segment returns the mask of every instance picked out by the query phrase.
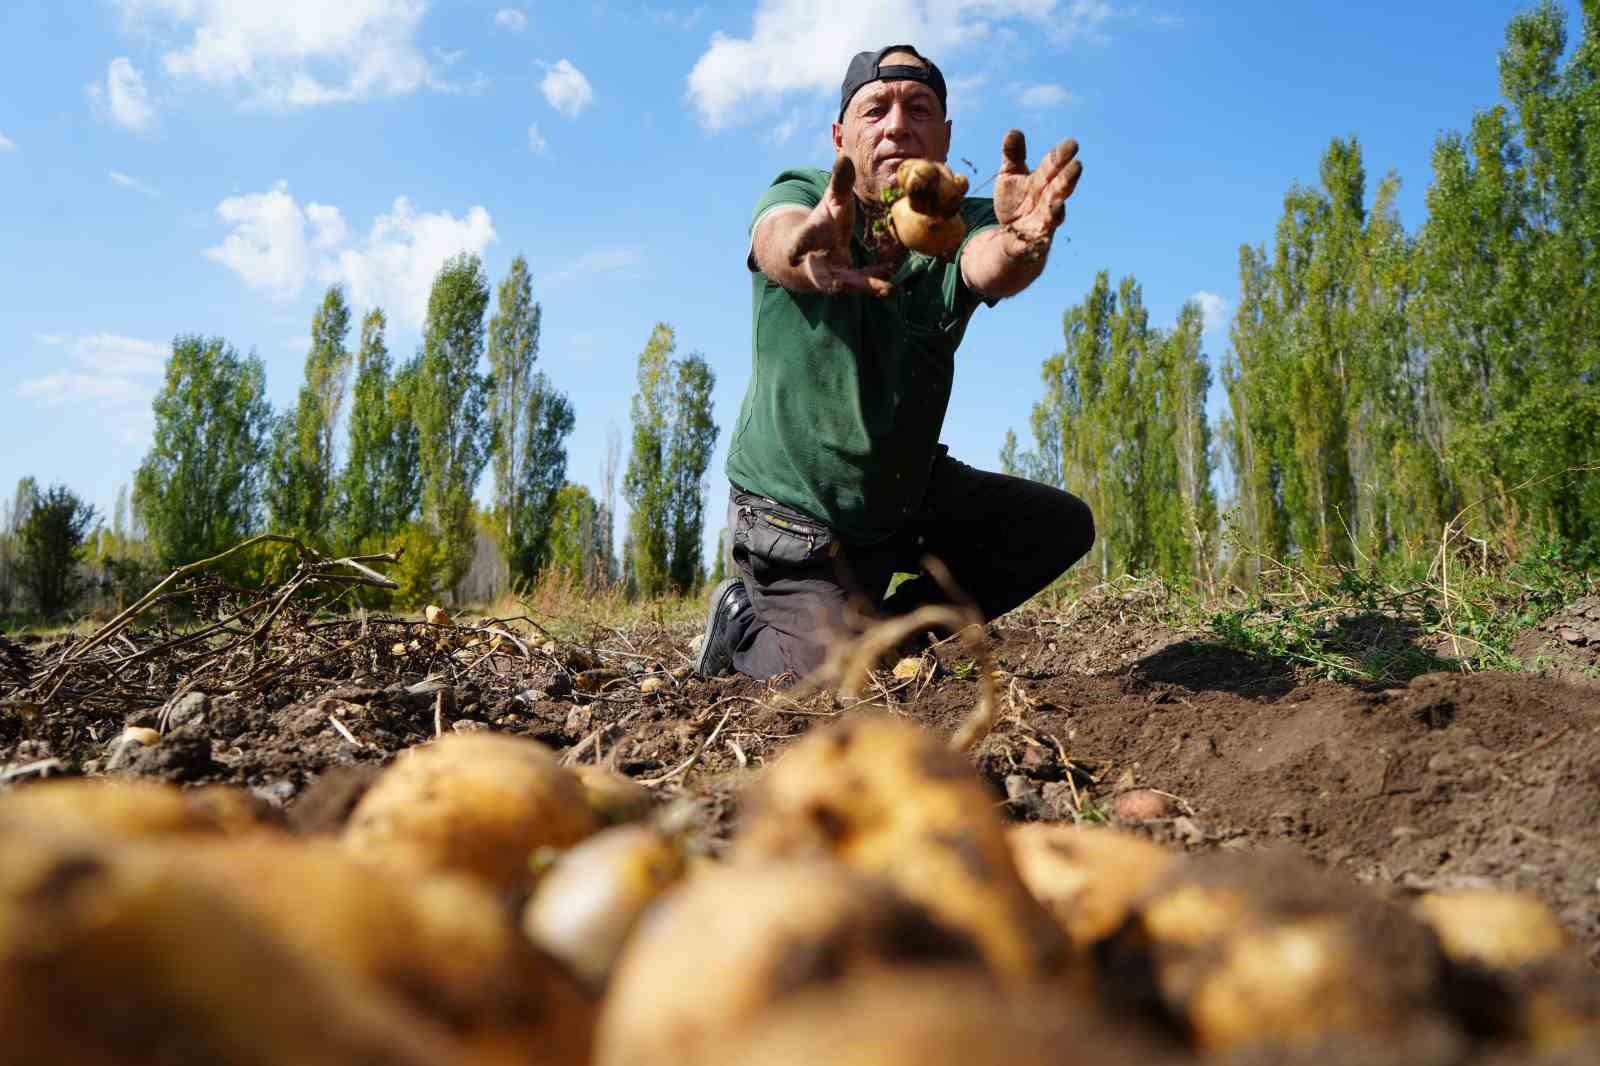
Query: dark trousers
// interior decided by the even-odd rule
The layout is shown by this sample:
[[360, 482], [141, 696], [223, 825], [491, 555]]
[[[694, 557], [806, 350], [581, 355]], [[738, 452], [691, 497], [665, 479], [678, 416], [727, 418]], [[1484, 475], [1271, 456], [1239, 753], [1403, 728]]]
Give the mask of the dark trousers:
[[[923, 570], [922, 559], [930, 554], [945, 563], [956, 585], [990, 621], [1028, 600], [1088, 552], [1094, 541], [1093, 516], [1085, 503], [1067, 492], [1024, 479], [974, 469], [949, 457], [941, 446], [921, 508], [899, 532], [885, 542], [869, 545], [848, 544], [806, 515], [734, 486], [728, 513], [733, 571], [744, 578], [753, 609], [746, 629], [735, 639], [733, 663], [737, 672], [762, 679], [787, 672], [803, 677], [821, 664], [831, 641], [852, 632], [852, 620], [863, 615], [893, 616], [948, 599], [936, 581]], [[917, 574], [886, 595], [889, 582], [895, 573]]]

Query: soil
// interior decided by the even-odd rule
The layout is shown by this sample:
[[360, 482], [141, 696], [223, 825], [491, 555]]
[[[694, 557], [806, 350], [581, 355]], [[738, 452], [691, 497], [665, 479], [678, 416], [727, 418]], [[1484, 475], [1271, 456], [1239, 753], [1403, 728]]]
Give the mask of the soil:
[[[1594, 965], [1600, 966], [1600, 686], [1584, 676], [1600, 653], [1600, 601], [1579, 603], [1524, 639], [1593, 652], [1587, 664], [1536, 674], [1426, 674], [1401, 687], [1379, 689], [1305, 679], [1278, 663], [1257, 661], [1164, 626], [1113, 598], [1081, 603], [1066, 615], [1016, 614], [988, 628], [1001, 693], [998, 719], [973, 756], [1015, 819], [1120, 821], [1164, 842], [1199, 852], [1286, 847], [1391, 894], [1491, 883], [1530, 890], [1549, 903]], [[590, 644], [496, 655], [459, 669], [460, 655], [354, 661], [249, 692], [116, 712], [4, 702], [56, 648], [0, 640], [0, 763], [18, 782], [42, 772], [135, 774], [183, 783], [228, 782], [243, 786], [302, 826], [332, 827], [348, 812], [373, 769], [401, 749], [447, 730], [495, 729], [537, 738], [576, 762], [598, 762], [649, 784], [660, 798], [688, 796], [700, 804], [714, 849], [737, 825], [740, 792], [793, 738], [843, 712], [832, 694], [778, 690], [748, 679], [689, 679], [691, 629], [660, 629], [624, 637], [598, 632]], [[941, 732], [953, 732], [978, 701], [978, 671], [959, 641], [936, 643], [913, 677], [878, 673], [868, 696]], [[125, 725], [157, 725], [166, 709], [163, 742], [145, 750], [118, 741]], [[646, 695], [640, 682], [653, 676], [666, 686]]]

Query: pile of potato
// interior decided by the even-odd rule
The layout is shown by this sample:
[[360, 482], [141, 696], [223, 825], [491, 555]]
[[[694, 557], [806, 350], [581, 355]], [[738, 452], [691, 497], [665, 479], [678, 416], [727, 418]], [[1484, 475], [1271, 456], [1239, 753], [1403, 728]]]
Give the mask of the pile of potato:
[[1392, 902], [1282, 854], [1182, 856], [1112, 828], [1005, 824], [991, 792], [936, 737], [897, 718], [858, 716], [813, 731], [764, 772], [724, 860], [694, 854], [636, 784], [599, 771], [570, 772], [536, 742], [480, 732], [450, 735], [404, 753], [372, 783], [337, 833], [296, 834], [269, 818], [244, 792], [104, 780], [37, 783], [0, 794], [0, 1063], [497, 1064], [632, 1066], [897, 1066], [1253, 1062], [1600, 1062], [1600, 983], [1542, 903], [1510, 892], [1462, 892]]

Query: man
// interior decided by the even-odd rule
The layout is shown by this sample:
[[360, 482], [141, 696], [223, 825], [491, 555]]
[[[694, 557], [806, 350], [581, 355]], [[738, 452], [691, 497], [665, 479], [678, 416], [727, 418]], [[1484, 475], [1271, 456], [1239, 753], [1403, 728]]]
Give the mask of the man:
[[[900, 614], [947, 597], [921, 560], [930, 555], [944, 562], [956, 585], [990, 620], [1027, 600], [1090, 550], [1094, 534], [1090, 510], [1071, 494], [1021, 479], [975, 470], [951, 458], [938, 440], [951, 390], [955, 353], [973, 311], [1023, 290], [1039, 276], [1082, 169], [1075, 141], [1062, 142], [1030, 173], [1021, 131], [1006, 134], [993, 199], [968, 197], [959, 209], [969, 232], [950, 262], [907, 251], [879, 221], [886, 213], [881, 198], [905, 159], [946, 160], [951, 141], [945, 82], [937, 66], [908, 44], [856, 55], [843, 81], [832, 173], [797, 169], [780, 174], [754, 210], [749, 259], [754, 295], [754, 368], [728, 453], [732, 577], [714, 590], [696, 668], [703, 677], [734, 670], [751, 677], [804, 676], [821, 664], [829, 645], [865, 613]], [[918, 574], [885, 597], [896, 572]]]

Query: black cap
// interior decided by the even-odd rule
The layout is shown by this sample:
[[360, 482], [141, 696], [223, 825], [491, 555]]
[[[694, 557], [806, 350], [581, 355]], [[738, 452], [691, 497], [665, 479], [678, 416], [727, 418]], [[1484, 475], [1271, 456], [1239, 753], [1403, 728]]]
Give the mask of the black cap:
[[[851, 99], [860, 88], [874, 81], [909, 80], [921, 82], [929, 86], [936, 95], [943, 110], [948, 111], [946, 82], [938, 67], [910, 45], [900, 44], [869, 52], [858, 53], [850, 62], [842, 85], [839, 118], [840, 123]], [[904, 52], [921, 58], [928, 66], [897, 65], [881, 66], [882, 57], [897, 52]]]

